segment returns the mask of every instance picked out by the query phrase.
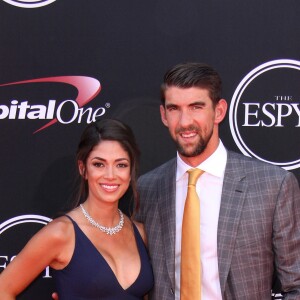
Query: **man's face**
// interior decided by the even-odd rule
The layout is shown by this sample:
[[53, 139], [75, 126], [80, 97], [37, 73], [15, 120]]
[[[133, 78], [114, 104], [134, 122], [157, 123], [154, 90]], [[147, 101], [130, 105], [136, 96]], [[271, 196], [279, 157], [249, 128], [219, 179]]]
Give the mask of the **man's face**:
[[223, 98], [214, 108], [208, 90], [196, 87], [186, 88], [182, 88], [171, 86], [166, 89], [165, 94], [165, 106], [160, 107], [162, 121], [168, 128], [171, 135], [177, 146], [178, 151], [181, 157], [186, 158], [199, 156], [201, 154], [206, 151], [211, 154], [217, 147], [219, 138], [218, 135], [218, 125], [225, 116], [227, 106], [225, 101]]

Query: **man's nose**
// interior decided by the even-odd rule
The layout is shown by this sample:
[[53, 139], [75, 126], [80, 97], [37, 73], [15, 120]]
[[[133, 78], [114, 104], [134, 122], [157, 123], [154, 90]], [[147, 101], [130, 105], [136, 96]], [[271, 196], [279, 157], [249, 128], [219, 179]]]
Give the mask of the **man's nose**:
[[189, 111], [182, 111], [180, 117], [180, 126], [183, 127], [187, 127], [193, 123], [193, 119]]

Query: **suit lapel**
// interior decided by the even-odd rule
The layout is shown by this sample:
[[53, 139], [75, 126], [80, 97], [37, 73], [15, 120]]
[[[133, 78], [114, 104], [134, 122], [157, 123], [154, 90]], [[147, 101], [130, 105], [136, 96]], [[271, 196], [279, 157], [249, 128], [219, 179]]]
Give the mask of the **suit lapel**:
[[166, 174], [161, 179], [158, 191], [158, 197], [159, 211], [162, 225], [161, 232], [163, 240], [165, 256], [166, 260], [166, 264], [169, 276], [172, 283], [173, 287], [175, 287], [175, 248], [176, 212], [175, 204], [176, 184], [176, 158], [168, 164], [165, 172], [162, 172], [162, 174]]
[[221, 291], [223, 295], [229, 271], [239, 224], [244, 202], [246, 196], [247, 184], [245, 179], [246, 175], [241, 165], [241, 161], [237, 158], [229, 150], [225, 173], [222, 192], [218, 226], [218, 261]]

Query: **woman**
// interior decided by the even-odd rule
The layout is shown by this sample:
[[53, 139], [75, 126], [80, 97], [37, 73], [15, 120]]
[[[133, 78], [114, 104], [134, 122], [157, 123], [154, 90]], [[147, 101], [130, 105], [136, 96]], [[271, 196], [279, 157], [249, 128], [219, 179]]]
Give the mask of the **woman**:
[[133, 134], [129, 127], [116, 120], [106, 119], [90, 124], [83, 133], [77, 151], [77, 159], [79, 172], [81, 176], [80, 196], [74, 209], [65, 215], [52, 221], [34, 236], [0, 276], [0, 290], [1, 300], [13, 299], [26, 288], [43, 269], [49, 265], [54, 269], [54, 275], [59, 299], [85, 300], [92, 299], [111, 299], [133, 300], [142, 299], [153, 286], [153, 275], [147, 252], [144, 244], [146, 239], [142, 224], [133, 222], [118, 209], [118, 202], [131, 185], [135, 201], [137, 200], [136, 184], [137, 170], [137, 159], [139, 154]]

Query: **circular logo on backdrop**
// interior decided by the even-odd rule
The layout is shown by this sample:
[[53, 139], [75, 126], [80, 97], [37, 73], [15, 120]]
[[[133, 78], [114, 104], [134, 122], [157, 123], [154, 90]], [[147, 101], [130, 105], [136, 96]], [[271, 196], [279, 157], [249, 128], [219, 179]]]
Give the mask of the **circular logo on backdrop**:
[[280, 59], [265, 63], [255, 68], [244, 77], [236, 89], [230, 103], [229, 116], [230, 127], [235, 143], [244, 155], [254, 157], [263, 161], [280, 166], [288, 170], [295, 169], [300, 167], [300, 154], [299, 150], [300, 138], [300, 61], [285, 59]]
[[[5, 269], [26, 244], [33, 235], [45, 225], [51, 221], [50, 218], [38, 215], [22, 215], [10, 219], [0, 224], [0, 242], [1, 246], [0, 251], [0, 273]], [[31, 299], [38, 295], [50, 295], [53, 291], [53, 281], [48, 279], [52, 279], [49, 266], [42, 271], [42, 272], [34, 282], [21, 294], [24, 299]]]
[[50, 218], [38, 215], [22, 215], [10, 219], [0, 224], [0, 235], [5, 231], [11, 227], [24, 223], [36, 223], [45, 225], [51, 221], [53, 219], [50, 219]]
[[2, 0], [7, 3], [18, 7], [27, 8], [35, 8], [45, 6], [52, 3], [56, 1], [57, 0], [22, 0], [24, 1], [16, 0]]

